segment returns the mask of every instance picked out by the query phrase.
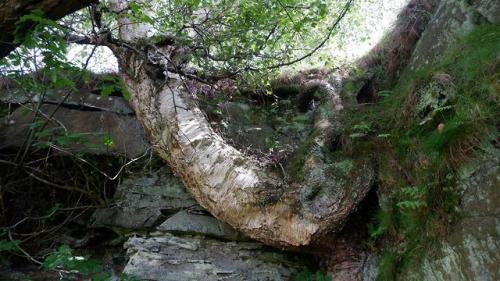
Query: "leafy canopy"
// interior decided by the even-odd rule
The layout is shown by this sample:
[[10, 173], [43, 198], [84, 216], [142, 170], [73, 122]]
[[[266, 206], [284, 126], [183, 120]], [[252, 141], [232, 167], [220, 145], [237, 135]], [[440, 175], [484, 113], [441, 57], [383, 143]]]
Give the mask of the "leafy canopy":
[[184, 47], [189, 55], [189, 60], [197, 69], [207, 73], [240, 73], [248, 70], [259, 71], [276, 69], [299, 61], [311, 55], [324, 44], [336, 29], [340, 19], [344, 16], [351, 4], [351, 0], [338, 1], [330, 0], [263, 0], [247, 1], [195, 0], [147, 1], [136, 0], [129, 3], [128, 15], [132, 22], [148, 24], [151, 28], [151, 39], [161, 41], [167, 35], [175, 38], [176, 45]]

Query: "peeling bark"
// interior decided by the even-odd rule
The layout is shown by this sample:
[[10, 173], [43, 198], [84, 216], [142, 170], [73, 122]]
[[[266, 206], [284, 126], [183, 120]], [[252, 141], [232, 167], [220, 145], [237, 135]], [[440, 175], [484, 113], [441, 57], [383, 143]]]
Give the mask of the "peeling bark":
[[[363, 161], [356, 162], [353, 169], [343, 176], [339, 170], [326, 148], [333, 133], [340, 128], [339, 114], [342, 108], [339, 92], [341, 84], [340, 78], [333, 84], [320, 80], [314, 80], [298, 85], [303, 92], [313, 90], [322, 95], [322, 106], [318, 109], [314, 125], [315, 134], [307, 151], [301, 171], [305, 176], [296, 182], [285, 179], [271, 169], [263, 167], [257, 160], [237, 150], [213, 130], [191, 94], [185, 89], [182, 79], [170, 77], [162, 81], [148, 69], [155, 68], [168, 74], [165, 70], [167, 66], [160, 63], [153, 65], [128, 49], [117, 47], [113, 48], [118, 58], [123, 78], [131, 93], [131, 103], [139, 119], [143, 124], [156, 151], [168, 164], [200, 204], [218, 218], [251, 237], [272, 246], [291, 248], [314, 244], [325, 234], [340, 229], [345, 219], [364, 197], [372, 184], [373, 172], [370, 166]], [[121, 39], [131, 44], [145, 34], [143, 25], [135, 30], [124, 15], [119, 18]], [[124, 1], [111, 1], [114, 11], [123, 10]]]
[[[230, 145], [212, 129], [190, 93], [185, 90], [181, 80], [159, 81], [146, 70], [147, 62], [124, 49], [115, 49], [121, 65], [124, 80], [132, 94], [132, 105], [145, 128], [155, 149], [183, 182], [198, 202], [215, 216], [251, 237], [270, 245], [281, 247], [296, 247], [310, 244], [321, 236], [341, 226], [347, 216], [363, 198], [371, 185], [372, 171], [364, 162], [358, 167], [361, 171], [358, 176], [342, 179], [344, 183], [335, 182], [326, 173], [331, 167], [324, 162], [325, 154], [317, 151], [325, 146], [331, 132], [339, 126], [338, 113], [342, 108], [338, 93], [339, 89], [323, 81], [314, 81], [302, 86], [306, 88], [315, 87], [324, 94], [324, 105], [315, 121], [314, 127], [319, 131], [304, 162], [304, 169], [308, 174], [301, 182], [289, 182], [281, 178], [269, 169], [263, 169], [257, 161], [239, 151]], [[142, 26], [134, 35], [130, 24], [121, 24], [128, 27], [121, 30], [121, 38], [128, 41], [140, 38], [139, 34], [144, 34]]]
[[15, 36], [15, 25], [19, 18], [27, 14], [36, 9], [42, 10], [47, 17], [54, 20], [59, 19], [88, 5], [97, 0], [44, 0], [40, 1], [30, 0], [8, 0], [0, 2], [0, 30], [2, 31], [0, 34], [0, 59], [6, 56], [18, 45], [14, 42]]

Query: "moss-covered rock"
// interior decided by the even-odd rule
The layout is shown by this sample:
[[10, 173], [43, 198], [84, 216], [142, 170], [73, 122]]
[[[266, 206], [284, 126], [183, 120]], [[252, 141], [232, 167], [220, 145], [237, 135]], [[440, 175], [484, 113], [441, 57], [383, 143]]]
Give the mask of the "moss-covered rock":
[[500, 273], [499, 269], [500, 251], [500, 219], [498, 215], [498, 209], [500, 205], [500, 198], [498, 190], [500, 183], [500, 150], [496, 149], [492, 155], [485, 155], [467, 164], [461, 171], [462, 176], [458, 188], [463, 191], [462, 204], [459, 206], [463, 219], [452, 227], [448, 236], [436, 246], [437, 251], [433, 254], [428, 253], [422, 262], [412, 267], [401, 275], [402, 280], [421, 280], [438, 281], [455, 280], [460, 281], [473, 280], [496, 281]]

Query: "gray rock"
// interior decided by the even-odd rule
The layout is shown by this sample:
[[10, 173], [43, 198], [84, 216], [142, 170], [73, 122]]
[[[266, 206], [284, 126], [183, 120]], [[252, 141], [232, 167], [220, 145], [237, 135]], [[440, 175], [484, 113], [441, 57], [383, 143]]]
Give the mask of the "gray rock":
[[223, 118], [221, 129], [225, 136], [231, 138], [234, 143], [241, 146], [243, 148], [247, 148], [258, 149], [263, 151], [267, 151], [269, 139], [272, 138], [274, 131], [270, 124], [266, 122], [265, 117], [255, 112], [248, 104], [236, 102], [226, 102], [220, 106]]
[[[46, 128], [48, 130], [55, 130], [64, 131], [74, 136], [77, 135], [81, 138], [78, 142], [61, 144], [58, 144], [70, 152], [87, 153], [101, 155], [110, 155], [131, 158], [138, 157], [147, 153], [150, 146], [146, 137], [142, 127], [134, 116], [124, 115], [103, 111], [85, 111], [60, 107], [56, 112]], [[26, 107], [20, 107], [14, 111], [12, 115], [4, 118], [0, 124], [0, 140], [1, 148], [11, 147], [18, 148], [23, 142], [28, 132], [29, 127], [33, 121], [34, 113]], [[57, 106], [46, 104], [41, 107], [40, 111], [46, 116], [50, 116]], [[47, 142], [49, 136], [41, 139]]]
[[[448, 105], [450, 101], [454, 99], [456, 95], [456, 90], [452, 83], [448, 85], [443, 82], [440, 82], [438, 77], [437, 79], [436, 77], [416, 93], [418, 98], [415, 108], [416, 113], [414, 118], [420, 121], [419, 124], [422, 125], [432, 120], [439, 111], [444, 107]], [[445, 74], [440, 74], [446, 77]]]
[[[500, 199], [498, 189], [500, 185], [500, 153], [498, 149], [488, 147], [486, 154], [469, 163], [461, 169], [461, 184], [456, 188], [461, 192], [462, 200], [460, 211], [463, 215], [463, 219], [452, 228], [449, 235], [435, 247], [438, 251], [437, 256], [426, 256], [421, 264], [416, 266], [401, 274], [402, 280], [429, 280], [433, 281], [458, 280], [498, 280], [500, 273]], [[473, 29], [475, 25], [484, 23], [485, 19], [491, 23], [498, 24], [500, 19], [500, 3], [496, 1], [482, 0], [468, 1], [459, 1], [443, 0], [440, 5], [429, 26], [422, 36], [414, 52], [411, 66], [415, 69], [432, 63], [435, 58], [441, 55], [446, 48], [455, 42], [457, 38]]]
[[124, 207], [145, 208], [160, 208], [172, 213], [182, 209], [189, 208], [197, 204], [189, 193], [185, 189], [182, 183], [165, 167], [154, 172], [135, 178], [126, 179], [118, 188], [114, 196], [118, 201], [118, 206]]
[[449, 236], [438, 245], [439, 253], [434, 257], [427, 256], [419, 267], [410, 269], [405, 276], [404, 280], [419, 280], [440, 281], [451, 280], [464, 281], [471, 280], [492, 281], [497, 280], [500, 275], [500, 196], [498, 190], [500, 186], [500, 152], [498, 149], [486, 158], [481, 158], [471, 163], [462, 169], [462, 183], [459, 189], [463, 191], [463, 199], [460, 209], [463, 214], [463, 219], [453, 227]]
[[[134, 115], [134, 111], [123, 97], [115, 96], [104, 96], [94, 93], [85, 86], [82, 85], [79, 92], [72, 92], [66, 97], [70, 89], [54, 90], [48, 90], [46, 94], [42, 97], [45, 104], [58, 104], [62, 102], [63, 107], [69, 107], [82, 110], [104, 111], [127, 115]], [[24, 104], [29, 103], [38, 103], [42, 96], [37, 93], [26, 93], [25, 91], [17, 89], [15, 85], [11, 85], [10, 88], [2, 83], [0, 78], [0, 101], [4, 103]]]
[[115, 202], [114, 207], [96, 210], [93, 216], [93, 227], [121, 227], [129, 229], [136, 229], [151, 228], [160, 224], [170, 215], [187, 208], [200, 208], [185, 190], [183, 186], [165, 167], [154, 173], [133, 179], [128, 179], [118, 186], [115, 196]]
[[375, 281], [378, 275], [379, 271], [378, 265], [380, 264], [380, 260], [381, 260], [380, 256], [372, 253], [369, 253], [364, 263], [362, 271], [362, 281]]
[[417, 44], [413, 53], [409, 66], [413, 69], [420, 69], [434, 62], [438, 57], [443, 55], [445, 50], [454, 43], [459, 37], [464, 35], [473, 29], [475, 25], [481, 23], [476, 16], [477, 12], [474, 7], [466, 3], [468, 1], [448, 0], [442, 0], [423, 34]]
[[472, 3], [476, 10], [491, 23], [499, 25], [500, 23], [500, 2], [497, 0], [473, 0]]
[[474, 0], [470, 1], [448, 0], [441, 0], [437, 9], [426, 29], [423, 33], [414, 50], [410, 63], [411, 69], [418, 69], [433, 63], [438, 57], [443, 55], [445, 50], [450, 46], [455, 43], [458, 38], [473, 30], [475, 26], [488, 22], [492, 24], [500, 24], [500, 2], [497, 0]]
[[[153, 173], [144, 175], [134, 179], [127, 179], [119, 186], [115, 195], [116, 203], [113, 207], [96, 211], [94, 215], [94, 227], [121, 227], [131, 229], [151, 228], [158, 225], [157, 229], [163, 232], [156, 232], [153, 237], [142, 238], [132, 237], [124, 244], [129, 260], [124, 270], [128, 275], [135, 276], [143, 280], [173, 280], [177, 281], [192, 280], [273, 280], [290, 280], [293, 275], [304, 267], [295, 256], [269, 248], [258, 242], [241, 242], [214, 240], [209, 237], [227, 240], [241, 239], [240, 234], [229, 226], [208, 215], [192, 198], [185, 190], [183, 186], [165, 167]], [[173, 215], [161, 224], [169, 215]]]
[[192, 213], [184, 210], [177, 213], [158, 226], [157, 229], [161, 231], [186, 234], [193, 234], [204, 235], [210, 237], [220, 238], [230, 240], [235, 240], [241, 235], [230, 226], [220, 221], [213, 217], [201, 214]]
[[[222, 120], [218, 126], [223, 135], [227, 138], [237, 147], [244, 150], [249, 149], [256, 149], [266, 153], [271, 148], [276, 151], [282, 149], [289, 148], [295, 148], [303, 142], [309, 134], [312, 127], [312, 112], [302, 113], [288, 100], [280, 100], [279, 107], [272, 109], [269, 106], [264, 109], [259, 107], [239, 102], [226, 102], [219, 106], [222, 114]], [[270, 110], [275, 110], [277, 111], [269, 115]]]
[[178, 237], [168, 234], [163, 234], [162, 236], [146, 238], [132, 237], [124, 244], [130, 258], [124, 270], [127, 274], [138, 277], [142, 280], [161, 281], [176, 281], [201, 280], [206, 281], [225, 280], [268, 281], [290, 280], [295, 273], [304, 266], [284, 253], [264, 247], [261, 243], [248, 242], [230, 243], [194, 237]]
[[160, 209], [149, 209], [127, 208], [114, 207], [116, 208], [109, 208], [99, 209], [94, 212], [92, 219], [92, 227], [119, 227], [127, 229], [134, 229], [134, 230], [151, 228], [161, 223], [166, 217], [162, 213]]

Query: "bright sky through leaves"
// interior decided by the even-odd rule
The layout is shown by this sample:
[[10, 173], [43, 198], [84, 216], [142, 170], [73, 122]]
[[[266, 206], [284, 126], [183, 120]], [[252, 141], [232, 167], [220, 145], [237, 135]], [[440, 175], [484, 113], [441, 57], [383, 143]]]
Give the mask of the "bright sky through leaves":
[[[381, 40], [383, 36], [391, 27], [395, 20], [398, 13], [409, 0], [357, 0], [353, 9], [354, 12], [349, 14], [343, 19], [343, 23], [338, 33], [314, 56], [294, 66], [293, 69], [302, 69], [314, 67], [329, 67], [352, 62], [365, 54], [376, 44]], [[89, 64], [89, 69], [95, 72], [116, 72], [118, 69], [117, 62], [110, 50], [105, 47], [99, 47], [95, 53]], [[74, 62], [78, 61], [83, 64], [90, 53], [92, 48], [91, 46], [79, 46], [75, 45], [68, 51], [68, 60]]]

